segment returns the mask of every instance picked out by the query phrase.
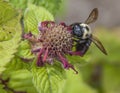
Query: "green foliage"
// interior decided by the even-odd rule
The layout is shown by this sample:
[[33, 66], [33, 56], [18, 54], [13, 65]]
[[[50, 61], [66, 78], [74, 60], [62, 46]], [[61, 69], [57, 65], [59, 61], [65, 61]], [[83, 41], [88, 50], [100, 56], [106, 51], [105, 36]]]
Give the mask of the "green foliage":
[[49, 10], [51, 13], [55, 15], [59, 10], [61, 6], [62, 0], [9, 0], [13, 5], [15, 7], [18, 9], [20, 9], [25, 10], [28, 6], [28, 4], [34, 4], [38, 6], [42, 6]]
[[34, 5], [30, 4], [29, 5], [26, 11], [25, 12], [24, 19], [25, 31], [27, 32], [31, 31], [33, 34], [38, 34], [38, 27], [37, 27], [39, 22], [47, 20], [54, 20], [53, 15], [46, 10], [46, 9], [42, 7], [38, 7]]
[[57, 63], [55, 64], [51, 66], [52, 65], [47, 65], [43, 67], [38, 67], [34, 66], [32, 70], [33, 78], [33, 82], [39, 93], [61, 93], [62, 89], [62, 87], [64, 84], [64, 79], [65, 73], [63, 69], [60, 64]]
[[26, 91], [28, 93], [36, 93], [37, 92], [32, 83], [32, 77], [31, 73], [27, 70], [25, 69], [21, 69], [23, 70], [19, 70], [11, 72], [9, 76], [10, 80], [10, 83], [9, 81], [8, 86], [16, 91], [24, 91], [22, 92]]
[[38, 5], [43, 6], [47, 9], [54, 15], [58, 12], [59, 12], [59, 11], [62, 6], [61, 7], [62, 3], [63, 0], [38, 0], [40, 1], [35, 3]]
[[[27, 8], [27, 4], [30, 3], [34, 3], [34, 1], [37, 1], [35, 0], [8, 0], [15, 8], [25, 10], [23, 9]], [[37, 0], [38, 1], [40, 0]]]
[[13, 72], [11, 71], [15, 71], [23, 69], [28, 69], [29, 71], [30, 67], [30, 64], [28, 64], [25, 62], [24, 61], [24, 60], [20, 58], [15, 56], [14, 59], [13, 59], [7, 64], [5, 68], [6, 68], [6, 69], [3, 74], [4, 75], [8, 76], [6, 75], [8, 75], [9, 78], [10, 71]]
[[10, 23], [8, 24], [11, 24], [11, 22], [15, 24], [13, 25], [11, 25], [9, 29], [9, 31], [13, 31], [15, 33], [13, 37], [9, 40], [0, 42], [0, 52], [1, 50], [0, 55], [0, 60], [1, 58], [0, 62], [0, 66], [5, 66], [9, 61], [10, 63], [10, 61], [14, 56], [14, 55], [17, 51], [18, 45], [19, 47], [19, 42], [21, 38], [21, 27], [19, 22], [20, 18], [20, 16], [17, 17], [12, 20], [8, 22]]
[[10, 4], [2, 0], [0, 0], [0, 36], [1, 34], [0, 38], [0, 42], [3, 41], [11, 39], [14, 35], [15, 34], [15, 30], [17, 27], [17, 25], [15, 29], [14, 27], [18, 21], [16, 16], [16, 19], [13, 19], [16, 15], [17, 14], [14, 9], [10, 6]]
[[19, 46], [18, 49], [18, 53], [17, 51], [16, 56], [20, 57], [20, 58], [28, 60], [32, 60], [34, 57], [34, 56], [31, 52], [30, 48], [31, 48], [27, 40], [23, 40], [25, 41], [21, 41]]
[[21, 28], [20, 21], [19, 23], [21, 16], [19, 15], [20, 16], [15, 15], [17, 14], [14, 10], [7, 2], [0, 0], [0, 13], [1, 11], [0, 19], [1, 17], [0, 24], [0, 42], [1, 40], [0, 45], [0, 67], [1, 71], [5, 70], [4, 66], [8, 65], [6, 64], [9, 63], [14, 56], [14, 55], [17, 51], [18, 45], [19, 47], [19, 42], [21, 38]]
[[15, 11], [8, 2], [1, 0], [0, 1], [0, 25], [4, 24], [5, 23], [9, 20], [13, 18], [14, 16], [15, 18], [16, 12]]
[[8, 81], [7, 87], [9, 87], [9, 88], [14, 90], [15, 91], [24, 91], [22, 92], [26, 91], [28, 93], [36, 93], [36, 89], [34, 87], [32, 83], [32, 76], [30, 72], [28, 71], [31, 67], [30, 64], [25, 63], [23, 60], [17, 57], [14, 57], [14, 60], [13, 58], [6, 67], [5, 69], [6, 69], [2, 74], [2, 79], [6, 80], [7, 79], [9, 78], [9, 83]]

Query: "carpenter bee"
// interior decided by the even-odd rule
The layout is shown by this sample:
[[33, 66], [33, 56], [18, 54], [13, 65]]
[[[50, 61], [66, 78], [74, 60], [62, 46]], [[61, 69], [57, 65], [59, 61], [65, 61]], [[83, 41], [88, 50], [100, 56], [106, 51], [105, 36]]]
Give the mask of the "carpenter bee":
[[98, 38], [96, 38], [93, 34], [92, 36], [92, 32], [90, 26], [88, 24], [92, 23], [96, 21], [98, 17], [98, 9], [96, 8], [94, 8], [87, 19], [84, 23], [79, 23], [81, 22], [74, 23], [70, 25], [72, 31], [71, 32], [74, 38], [73, 40], [76, 42], [75, 49], [76, 47], [76, 51], [70, 53], [73, 55], [78, 55], [82, 56], [86, 53], [89, 48], [89, 46], [90, 46], [92, 42], [106, 55], [107, 55], [107, 53], [101, 42], [100, 42]]

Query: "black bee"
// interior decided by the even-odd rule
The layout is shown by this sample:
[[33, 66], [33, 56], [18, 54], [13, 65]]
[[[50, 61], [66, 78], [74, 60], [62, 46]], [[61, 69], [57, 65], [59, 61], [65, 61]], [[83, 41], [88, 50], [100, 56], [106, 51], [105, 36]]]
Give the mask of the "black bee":
[[94, 8], [87, 19], [84, 23], [81, 23], [77, 22], [79, 23], [74, 23], [70, 25], [70, 26], [72, 30], [72, 34], [74, 38], [75, 43], [76, 41], [75, 49], [76, 47], [76, 51], [75, 52], [71, 52], [71, 54], [75, 55], [79, 55], [82, 56], [86, 53], [89, 48], [89, 46], [90, 46], [92, 42], [106, 55], [107, 55], [107, 53], [101, 42], [94, 36], [93, 37], [92, 32], [90, 26], [88, 24], [92, 23], [96, 21], [98, 17], [98, 9], [96, 8]]

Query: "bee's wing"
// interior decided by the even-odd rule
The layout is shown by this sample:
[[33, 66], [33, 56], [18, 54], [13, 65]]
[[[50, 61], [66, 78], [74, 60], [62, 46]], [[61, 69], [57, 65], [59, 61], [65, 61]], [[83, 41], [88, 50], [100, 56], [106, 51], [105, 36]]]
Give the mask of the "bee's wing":
[[91, 39], [94, 44], [106, 55], [107, 55], [107, 53], [104, 47], [100, 41], [99, 40], [99, 39], [94, 36], [93, 35]]
[[85, 22], [87, 24], [89, 24], [96, 21], [98, 17], [98, 9], [96, 8], [94, 8]]

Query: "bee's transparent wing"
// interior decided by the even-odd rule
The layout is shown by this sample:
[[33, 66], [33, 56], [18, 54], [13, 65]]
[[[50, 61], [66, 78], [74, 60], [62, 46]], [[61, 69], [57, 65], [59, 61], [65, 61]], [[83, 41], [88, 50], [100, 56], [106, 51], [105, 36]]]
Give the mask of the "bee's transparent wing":
[[85, 22], [87, 24], [88, 24], [92, 23], [96, 21], [98, 17], [98, 9], [96, 8], [94, 8]]
[[104, 47], [100, 41], [99, 40], [99, 39], [94, 36], [93, 35], [91, 39], [94, 44], [106, 55], [107, 55], [107, 53]]

